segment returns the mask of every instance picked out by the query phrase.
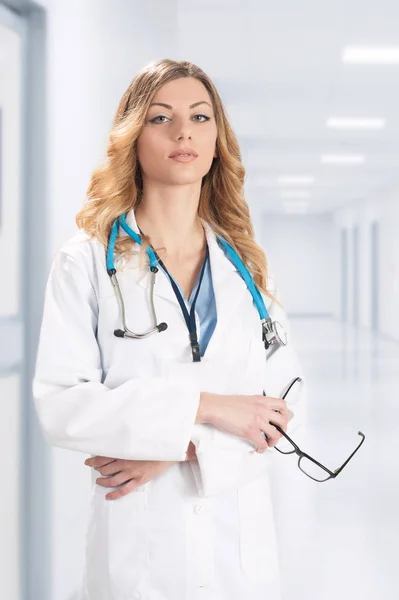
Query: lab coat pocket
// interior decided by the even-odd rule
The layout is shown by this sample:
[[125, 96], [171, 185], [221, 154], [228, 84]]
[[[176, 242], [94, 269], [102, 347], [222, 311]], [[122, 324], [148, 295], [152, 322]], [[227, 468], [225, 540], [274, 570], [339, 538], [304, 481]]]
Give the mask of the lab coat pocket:
[[272, 502], [268, 477], [264, 475], [237, 489], [239, 524], [239, 545], [241, 568], [249, 580], [255, 583], [269, 583], [275, 580], [279, 575], [278, 552]]
[[86, 588], [87, 598], [91, 600], [109, 600], [113, 598], [120, 600], [131, 600], [142, 587], [146, 581], [148, 570], [147, 550], [148, 534], [147, 505], [147, 494], [145, 486], [141, 486], [132, 492], [116, 500], [106, 500], [104, 495], [112, 490], [96, 485], [92, 495], [91, 513], [87, 536], [86, 559]]

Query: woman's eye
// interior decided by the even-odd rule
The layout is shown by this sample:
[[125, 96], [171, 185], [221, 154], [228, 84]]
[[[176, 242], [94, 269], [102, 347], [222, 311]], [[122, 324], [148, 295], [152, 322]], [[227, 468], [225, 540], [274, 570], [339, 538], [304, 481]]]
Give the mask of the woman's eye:
[[[205, 115], [201, 114], [197, 114], [199, 115], [195, 115], [195, 117], [202, 117], [207, 121], [208, 121], [211, 119]], [[203, 122], [205, 121], [201, 121], [199, 122]]]
[[165, 118], [167, 117], [160, 115], [162, 116], [153, 117], [155, 118], [151, 119], [150, 120], [151, 123], [155, 123], [158, 122], [158, 123], [160, 122], [156, 120], [159, 119]]
[[[168, 118], [163, 115], [160, 115], [150, 119], [151, 124], [152, 123], [162, 123], [165, 121], [157, 121], [157, 119], [166, 119]], [[196, 122], [203, 122], [208, 121], [211, 119], [205, 115], [201, 114], [198, 114], [193, 117], [203, 117], [205, 121], [201, 120]]]

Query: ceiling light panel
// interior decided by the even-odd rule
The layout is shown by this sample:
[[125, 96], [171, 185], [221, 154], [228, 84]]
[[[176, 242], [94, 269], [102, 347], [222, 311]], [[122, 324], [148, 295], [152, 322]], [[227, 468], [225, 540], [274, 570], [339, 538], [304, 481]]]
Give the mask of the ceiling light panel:
[[323, 155], [319, 158], [322, 164], [361, 164], [365, 162], [365, 157], [360, 155]]
[[330, 117], [326, 123], [327, 127], [341, 129], [383, 129], [386, 125], [386, 120], [383, 118], [360, 118], [338, 117]]
[[379, 64], [399, 64], [399, 46], [374, 47], [362, 46], [349, 46], [344, 49], [342, 56], [343, 63]]

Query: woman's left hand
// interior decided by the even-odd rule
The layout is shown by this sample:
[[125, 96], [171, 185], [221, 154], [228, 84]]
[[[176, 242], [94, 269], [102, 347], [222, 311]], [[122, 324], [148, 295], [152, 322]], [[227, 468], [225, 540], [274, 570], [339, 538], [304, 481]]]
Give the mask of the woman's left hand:
[[108, 500], [115, 500], [131, 492], [137, 487], [146, 483], [159, 475], [177, 462], [175, 461], [148, 461], [117, 459], [100, 456], [96, 456], [90, 458], [85, 461], [85, 465], [92, 467], [105, 477], [96, 480], [96, 484], [106, 487], [111, 487], [122, 486], [118, 489], [113, 491], [104, 497]]

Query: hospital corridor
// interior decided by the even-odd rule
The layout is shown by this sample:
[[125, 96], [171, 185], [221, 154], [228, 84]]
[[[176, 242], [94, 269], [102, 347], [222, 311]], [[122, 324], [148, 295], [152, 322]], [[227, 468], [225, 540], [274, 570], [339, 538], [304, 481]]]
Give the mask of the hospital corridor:
[[333, 319], [294, 319], [293, 334], [298, 340], [305, 370], [310, 380], [310, 387], [306, 441], [299, 447], [333, 470], [340, 466], [359, 443], [358, 429], [366, 435], [364, 445], [335, 480], [317, 483], [304, 476], [298, 468], [296, 457], [279, 455], [278, 468], [273, 474], [274, 489], [280, 543], [283, 548], [282, 559], [283, 584], [287, 598], [313, 599], [354, 598], [396, 598], [398, 590], [396, 558], [398, 551], [398, 512], [399, 492], [396, 479], [398, 461], [399, 439], [397, 434], [399, 373], [399, 346], [393, 341]]
[[[0, 0], [0, 257], [3, 270], [0, 297], [0, 564], [0, 600], [399, 600], [399, 74], [399, 2], [395, 0], [145, 0]], [[294, 418], [288, 424], [287, 454], [269, 447], [265, 456], [254, 452], [256, 441], [231, 433], [240, 430], [237, 396], [264, 394], [257, 401], [270, 411], [294, 377], [299, 382], [285, 401]], [[180, 463], [109, 503], [98, 470], [84, 460], [98, 456], [130, 463]], [[146, 234], [155, 243], [145, 248], [149, 260], [142, 277], [135, 262]], [[125, 267], [122, 235], [134, 250]], [[126, 491], [134, 476], [128, 478], [108, 485]], [[264, 443], [269, 420], [253, 433]], [[259, 292], [263, 280], [274, 300]], [[218, 395], [229, 398], [217, 414]]]

